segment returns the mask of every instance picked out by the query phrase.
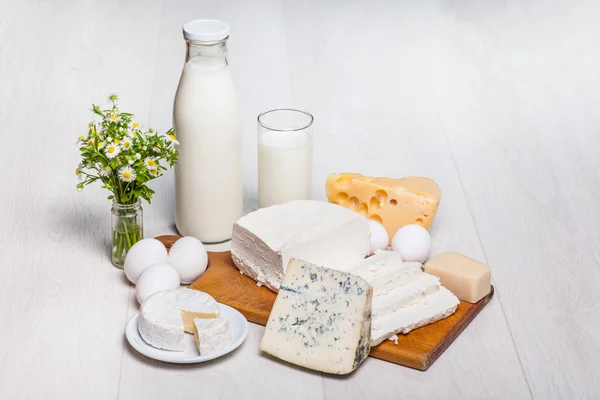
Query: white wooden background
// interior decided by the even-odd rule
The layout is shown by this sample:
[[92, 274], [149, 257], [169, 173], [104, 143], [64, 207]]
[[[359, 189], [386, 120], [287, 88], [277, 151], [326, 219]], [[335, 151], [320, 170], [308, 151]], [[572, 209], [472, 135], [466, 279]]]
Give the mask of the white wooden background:
[[[0, 399], [442, 399], [600, 399], [600, 66], [600, 2], [523, 0], [287, 1], [0, 0], [0, 223]], [[121, 108], [136, 113], [147, 125], [163, 130], [171, 125], [172, 102], [184, 58], [181, 23], [193, 18], [220, 18], [231, 23], [230, 64], [245, 106], [245, 180], [248, 211], [256, 206], [256, 114], [267, 109], [290, 106], [309, 110], [316, 116], [314, 198], [324, 199], [324, 176], [337, 170], [389, 176], [422, 175], [437, 180], [444, 196], [432, 230], [434, 252], [457, 251], [490, 264], [496, 288], [496, 297], [426, 373], [369, 358], [352, 377], [336, 378], [302, 370], [261, 355], [258, 346], [263, 328], [252, 324], [247, 341], [233, 354], [206, 364], [181, 366], [152, 361], [134, 352], [124, 339], [125, 322], [137, 311], [133, 288], [109, 261], [109, 204], [100, 188], [75, 191], [77, 152], [72, 144], [90, 119], [89, 103], [103, 101], [112, 91], [122, 95]], [[173, 181], [171, 172], [154, 186], [159, 190], [151, 206], [145, 206], [146, 237], [174, 232]]]

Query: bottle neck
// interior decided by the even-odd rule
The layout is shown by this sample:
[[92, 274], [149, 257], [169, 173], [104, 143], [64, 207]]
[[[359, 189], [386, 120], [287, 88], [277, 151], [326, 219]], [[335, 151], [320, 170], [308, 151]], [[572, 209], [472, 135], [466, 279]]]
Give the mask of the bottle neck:
[[185, 58], [186, 63], [197, 57], [210, 58], [222, 61], [226, 65], [228, 65], [227, 55], [227, 39], [216, 42], [204, 42], [186, 41], [187, 50], [186, 59]]

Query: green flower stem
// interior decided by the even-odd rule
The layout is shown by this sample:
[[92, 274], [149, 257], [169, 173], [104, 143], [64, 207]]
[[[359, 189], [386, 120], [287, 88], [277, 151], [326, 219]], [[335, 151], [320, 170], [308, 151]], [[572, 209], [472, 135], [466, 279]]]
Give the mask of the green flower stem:
[[132, 246], [142, 238], [142, 229], [137, 220], [137, 215], [133, 215], [129, 213], [120, 217], [113, 228], [113, 262], [121, 267], [124, 263], [125, 256]]

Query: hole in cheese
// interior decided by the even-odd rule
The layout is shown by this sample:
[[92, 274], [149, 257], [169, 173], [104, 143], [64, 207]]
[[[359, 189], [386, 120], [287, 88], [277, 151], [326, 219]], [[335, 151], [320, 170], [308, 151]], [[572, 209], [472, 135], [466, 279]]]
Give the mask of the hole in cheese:
[[423, 225], [423, 221], [424, 222], [422, 218], [417, 218], [415, 221], [416, 224]]
[[375, 221], [381, 224], [382, 224], [382, 219], [378, 214], [374, 214], [370, 216], [370, 219]]
[[390, 203], [392, 206], [396, 206], [397, 204], [397, 200], [393, 199], [392, 200], [391, 198]]
[[387, 200], [388, 199], [388, 195], [386, 191], [382, 189], [375, 191], [375, 197], [379, 200], [380, 206], [384, 204]]
[[372, 212], [375, 212], [380, 209], [380, 200], [376, 197], [378, 196], [372, 196], [370, 200], [370, 208]]
[[359, 201], [358, 198], [354, 197], [352, 197], [348, 199], [347, 204], [348, 207], [354, 210], [358, 209], [359, 205]]
[[348, 197], [348, 194], [344, 192], [341, 192], [337, 194], [336, 198], [336, 202], [341, 205], [345, 205], [347, 201]]
[[361, 203], [359, 206], [358, 212], [364, 216], [367, 216], [368, 208], [367, 204], [365, 203]]

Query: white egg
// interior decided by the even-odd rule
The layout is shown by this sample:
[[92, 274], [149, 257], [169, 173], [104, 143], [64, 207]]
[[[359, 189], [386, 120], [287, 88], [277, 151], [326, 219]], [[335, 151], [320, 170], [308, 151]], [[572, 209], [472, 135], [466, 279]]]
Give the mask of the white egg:
[[179, 239], [173, 245], [170, 250], [167, 262], [175, 268], [179, 274], [182, 283], [187, 284], [194, 282], [206, 270], [208, 263], [208, 256], [205, 248], [201, 241], [191, 236], [187, 236]]
[[373, 220], [369, 220], [370, 236], [370, 249], [371, 253], [375, 253], [376, 250], [386, 250], [388, 246], [389, 240], [389, 236], [386, 230], [383, 225], [378, 222]]
[[140, 304], [149, 297], [154, 294], [163, 291], [180, 288], [180, 282], [179, 275], [175, 269], [171, 265], [164, 263], [156, 263], [146, 268], [139, 277], [136, 286], [136, 298]]
[[392, 250], [398, 252], [404, 261], [412, 261], [423, 262], [428, 258], [430, 251], [431, 240], [429, 232], [420, 225], [412, 224], [402, 227], [397, 231], [392, 240]]
[[133, 245], [127, 254], [124, 263], [124, 270], [127, 277], [132, 283], [136, 283], [140, 274], [149, 266], [161, 262], [166, 262], [168, 257], [167, 251], [164, 245], [159, 241], [155, 239], [143, 239]]

